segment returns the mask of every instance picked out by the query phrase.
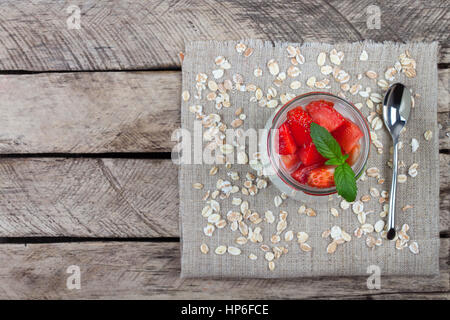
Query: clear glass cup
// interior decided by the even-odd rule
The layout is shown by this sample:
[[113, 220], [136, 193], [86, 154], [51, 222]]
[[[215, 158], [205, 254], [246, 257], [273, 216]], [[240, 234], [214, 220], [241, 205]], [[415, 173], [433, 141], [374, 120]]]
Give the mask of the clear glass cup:
[[304, 107], [312, 101], [321, 100], [330, 101], [334, 103], [334, 108], [344, 117], [354, 122], [363, 132], [363, 136], [359, 142], [361, 149], [357, 161], [351, 166], [358, 180], [364, 171], [367, 163], [370, 149], [370, 134], [369, 127], [364, 117], [358, 109], [351, 103], [342, 98], [326, 92], [311, 92], [296, 97], [287, 103], [273, 114], [266, 124], [265, 136], [263, 136], [260, 143], [261, 157], [261, 161], [264, 168], [264, 172], [277, 187], [282, 192], [298, 200], [305, 200], [309, 196], [321, 196], [336, 193], [336, 187], [326, 188], [315, 188], [308, 185], [301, 184], [291, 177], [291, 173], [282, 164], [280, 156], [275, 150], [277, 135], [277, 129], [286, 121], [288, 112], [296, 107], [300, 106]]

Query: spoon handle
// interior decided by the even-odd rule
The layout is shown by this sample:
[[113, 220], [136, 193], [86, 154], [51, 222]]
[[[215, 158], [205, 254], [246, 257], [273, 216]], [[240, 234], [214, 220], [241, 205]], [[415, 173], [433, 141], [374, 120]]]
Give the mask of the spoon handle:
[[392, 163], [393, 167], [393, 171], [391, 188], [390, 193], [388, 221], [388, 230], [387, 237], [389, 240], [393, 240], [396, 234], [395, 227], [395, 214], [396, 192], [397, 186], [398, 164], [398, 140], [395, 138], [393, 148], [393, 161]]

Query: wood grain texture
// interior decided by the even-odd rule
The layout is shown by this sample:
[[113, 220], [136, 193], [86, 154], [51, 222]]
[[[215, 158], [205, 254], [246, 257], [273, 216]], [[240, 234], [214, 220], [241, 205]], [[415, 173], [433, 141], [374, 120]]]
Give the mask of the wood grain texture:
[[[174, 129], [180, 127], [181, 72], [125, 72], [59, 73], [24, 75], [0, 75], [0, 113], [0, 153], [92, 153], [115, 152], [170, 152], [175, 143], [170, 140]], [[439, 96], [440, 149], [450, 149], [450, 116], [449, 107], [448, 70], [439, 70], [440, 87]]]
[[[179, 243], [122, 243], [118, 242], [104, 243], [99, 242], [85, 243], [39, 244], [20, 245], [6, 244], [0, 246], [0, 260], [9, 262], [0, 264], [0, 299], [74, 299], [213, 299], [311, 299], [324, 298], [372, 299], [415, 298], [419, 297], [449, 299], [449, 272], [448, 263], [449, 239], [441, 239], [440, 250], [440, 275], [435, 277], [384, 277], [381, 273], [381, 290], [367, 290], [366, 277], [324, 277], [283, 280], [244, 279], [236, 280], [180, 279], [180, 260]], [[68, 290], [66, 286], [67, 275], [66, 270], [69, 265], [76, 265], [80, 267], [81, 275], [81, 290]]]
[[[406, 0], [377, 2], [380, 12], [381, 25], [379, 29], [369, 28], [366, 22], [371, 14], [367, 8], [375, 3], [370, 0], [356, 1], [348, 0], [307, 0], [297, 1], [283, 0], [262, 2], [257, 0], [235, 1], [211, 0], [175, 1], [153, 0], [92, 1], [86, 0], [54, 1], [50, 0], [32, 1], [0, 0], [0, 70], [31, 70], [35, 71], [62, 70], [106, 70], [179, 68], [180, 64], [177, 54], [183, 50], [185, 41], [213, 39], [218, 40], [232, 40], [252, 38], [274, 41], [292, 41], [299, 42], [310, 41], [337, 42], [370, 39], [377, 41], [440, 41], [442, 46], [440, 62], [448, 62], [448, 32], [450, 25], [448, 4], [440, 0]], [[78, 5], [80, 12], [80, 29], [69, 29], [67, 22], [74, 13], [67, 12], [69, 5]]]
[[0, 160], [0, 237], [66, 236], [87, 237], [175, 237], [179, 236], [178, 223], [178, 188], [177, 171], [170, 160], [97, 159], [44, 159], [12, 159]]
[[[75, 237], [179, 237], [178, 221], [179, 211], [177, 167], [169, 160], [117, 159], [57, 159], [51, 158], [33, 159], [19, 159], [9, 158], [0, 160], [0, 237], [64, 236]], [[449, 201], [450, 165], [450, 155], [440, 154], [441, 184], [440, 232], [448, 232], [450, 211]]]
[[179, 115], [181, 72], [124, 72], [36, 74], [32, 75], [0, 75], [0, 110], [2, 114], [0, 122], [0, 153], [59, 153], [138, 152], [147, 152], [170, 151], [170, 138], [172, 133], [179, 125]]

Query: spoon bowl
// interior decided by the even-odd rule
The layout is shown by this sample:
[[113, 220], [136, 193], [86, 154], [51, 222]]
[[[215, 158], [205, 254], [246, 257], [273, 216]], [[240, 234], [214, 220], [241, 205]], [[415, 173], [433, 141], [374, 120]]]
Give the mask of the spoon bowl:
[[386, 93], [383, 103], [383, 117], [385, 125], [390, 133], [393, 139], [399, 137], [401, 131], [406, 124], [409, 118], [411, 107], [411, 95], [409, 90], [403, 84], [399, 83], [395, 83], [390, 87]]

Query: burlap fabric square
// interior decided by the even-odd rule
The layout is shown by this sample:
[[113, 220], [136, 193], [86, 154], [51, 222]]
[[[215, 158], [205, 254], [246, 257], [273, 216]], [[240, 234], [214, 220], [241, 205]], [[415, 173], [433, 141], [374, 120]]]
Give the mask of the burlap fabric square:
[[[376, 104], [371, 110], [366, 103], [367, 97], [343, 90], [332, 74], [324, 75], [317, 63], [319, 52], [326, 52], [325, 65], [335, 66], [330, 59], [330, 51], [334, 49], [345, 54], [339, 67], [350, 74], [348, 85], [361, 84], [361, 92], [368, 88], [383, 95], [385, 91], [376, 82], [386, 77], [385, 72], [399, 61], [399, 56], [406, 53], [415, 60], [416, 77], [408, 77], [403, 70], [397, 73], [389, 83], [401, 82], [411, 88], [416, 101], [406, 130], [401, 137], [403, 144], [399, 157], [403, 165], [399, 172], [408, 176], [407, 181], [398, 185], [397, 226], [409, 225], [408, 235], [410, 239], [402, 250], [396, 249], [396, 242], [383, 239], [379, 232], [372, 231], [358, 238], [353, 232], [362, 225], [351, 207], [345, 210], [340, 207], [341, 197], [312, 197], [305, 203], [288, 198], [277, 208], [273, 200], [281, 192], [271, 183], [254, 196], [244, 195], [240, 191], [223, 200], [216, 198], [220, 205], [219, 215], [226, 220], [228, 210], [239, 211], [239, 207], [231, 203], [234, 196], [248, 202], [251, 212], [258, 212], [264, 219], [264, 211], [271, 210], [277, 220], [271, 224], [263, 221], [256, 225], [249, 221], [245, 223], [254, 230], [257, 226], [261, 228], [262, 242], [239, 245], [235, 240], [243, 234], [238, 230], [232, 231], [230, 222], [223, 228], [216, 228], [212, 236], [204, 235], [204, 229], [209, 220], [202, 215], [202, 210], [207, 204], [202, 198], [208, 190], [213, 193], [218, 179], [227, 180], [241, 189], [247, 172], [256, 172], [247, 165], [234, 165], [229, 169], [220, 164], [217, 175], [209, 175], [212, 165], [200, 164], [182, 164], [179, 169], [180, 207], [182, 251], [182, 277], [261, 278], [277, 278], [348, 275], [365, 275], [369, 266], [376, 264], [384, 275], [434, 275], [439, 273], [438, 259], [439, 255], [438, 213], [439, 179], [437, 109], [437, 43], [384, 43], [362, 42], [331, 45], [319, 43], [274, 43], [255, 40], [221, 42], [205, 41], [187, 43], [182, 68], [182, 89], [190, 93], [181, 100], [181, 127], [192, 132], [196, 117], [189, 107], [201, 105], [204, 116], [213, 113], [221, 115], [221, 121], [229, 127], [232, 120], [236, 119], [235, 110], [240, 107], [246, 116], [242, 128], [262, 128], [275, 109], [260, 106], [251, 97], [256, 95], [254, 91], [229, 90], [230, 106], [216, 111], [214, 100], [208, 100], [208, 80], [214, 80], [218, 85], [228, 79], [232, 81], [234, 73], [242, 75], [244, 85], [255, 84], [265, 95], [270, 87], [276, 88], [279, 106], [281, 96], [287, 94], [297, 95], [312, 91], [325, 91], [344, 94], [349, 101], [362, 104], [361, 111], [367, 117], [376, 110]], [[387, 163], [390, 158], [391, 140], [384, 126], [374, 131], [383, 146], [383, 152], [379, 153], [373, 144], [367, 168], [377, 167], [385, 183], [379, 184], [378, 179], [369, 177], [358, 183], [358, 199], [368, 194], [371, 187], [389, 192], [391, 171]], [[274, 84], [276, 77], [270, 73], [267, 64], [272, 58], [278, 63], [280, 72], [286, 73], [292, 62], [287, 49], [289, 45], [299, 48], [303, 57], [298, 57], [300, 74], [294, 78], [289, 77]], [[331, 237], [323, 238], [322, 233], [336, 225], [353, 237], [350, 241], [338, 246], [333, 254], [326, 253]], [[384, 204], [379, 204], [379, 197], [374, 196], [363, 205], [367, 223], [373, 225], [379, 220]], [[270, 270], [261, 245], [287, 248], [288, 252], [274, 260], [274, 269]], [[270, 241], [275, 232], [281, 209], [287, 212], [287, 227], [281, 234], [281, 241], [275, 244]], [[215, 79], [212, 71], [221, 68], [214, 62], [218, 56], [224, 57], [230, 64], [219, 79]], [[300, 230], [310, 235], [307, 241], [312, 250], [307, 252], [300, 249], [296, 236]], [[317, 80], [330, 79], [326, 88], [309, 88], [306, 83], [313, 75]], [[214, 253], [218, 246], [232, 246], [240, 249], [240, 255]], [[198, 73], [206, 74], [205, 88], [198, 97]], [[298, 210], [302, 205], [315, 210], [316, 216], [299, 215]], [[408, 169], [414, 163], [419, 164], [417, 177], [409, 177]], [[367, 237], [381, 238], [381, 244], [368, 248]], [[285, 242], [283, 235], [290, 230], [294, 232], [294, 240]], [[238, 171], [240, 178], [236, 182], [226, 174], [230, 171]], [[239, 42], [254, 51], [240, 52], [236, 48]], [[419, 253], [415, 255], [408, 247], [417, 241]], [[411, 144], [413, 138], [419, 142], [419, 148], [413, 154]], [[301, 82], [301, 88], [292, 89], [289, 84], [296, 80]], [[375, 71], [378, 78], [372, 79], [365, 74], [367, 70]], [[434, 134], [427, 141], [423, 135], [428, 129]], [[203, 243], [210, 249], [207, 254], [202, 253], [200, 248]], [[194, 183], [201, 183], [205, 186], [200, 190], [192, 188]], [[330, 214], [331, 207], [339, 211], [338, 218]], [[359, 58], [364, 49], [367, 53], [367, 59]], [[254, 76], [257, 68], [262, 70], [262, 76]], [[404, 212], [400, 209], [407, 205], [414, 207]], [[257, 256], [256, 261], [249, 258], [250, 254]]]

